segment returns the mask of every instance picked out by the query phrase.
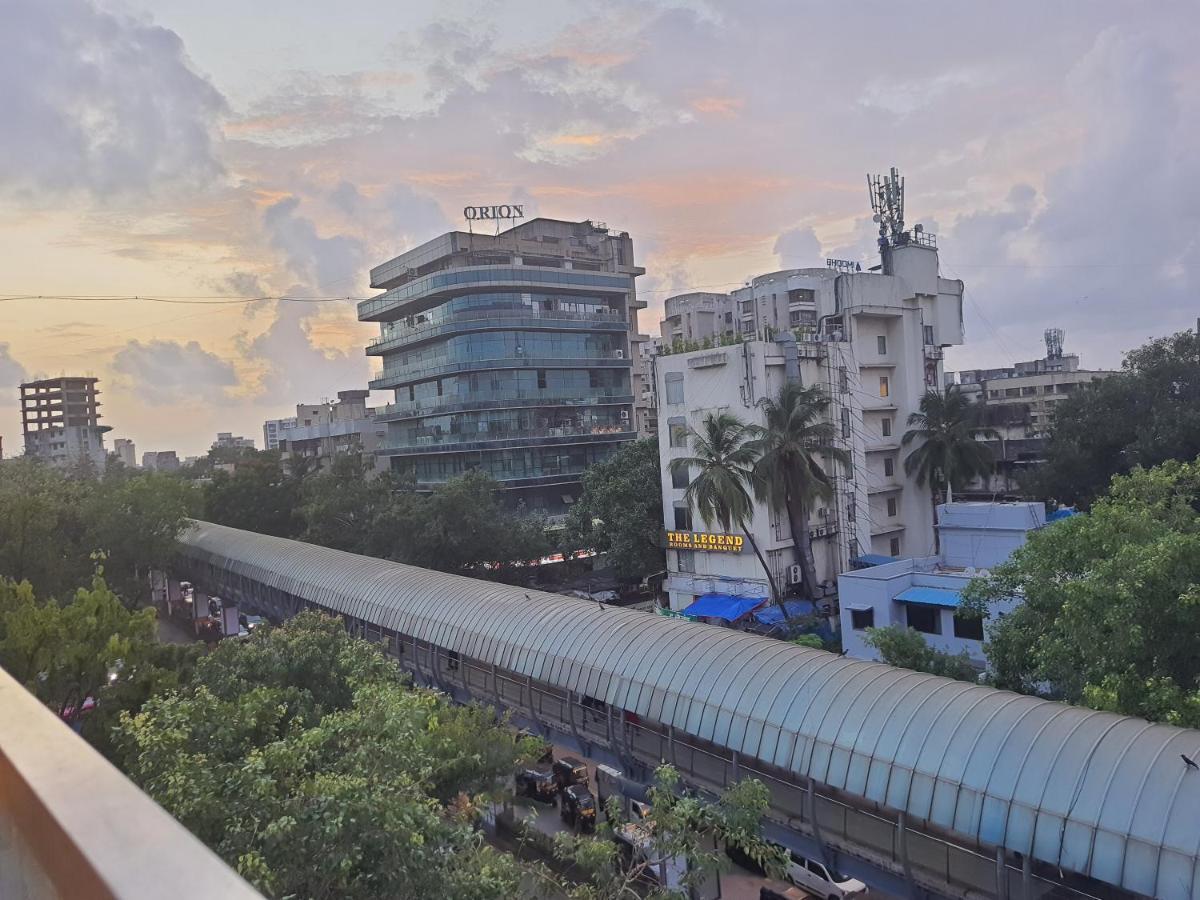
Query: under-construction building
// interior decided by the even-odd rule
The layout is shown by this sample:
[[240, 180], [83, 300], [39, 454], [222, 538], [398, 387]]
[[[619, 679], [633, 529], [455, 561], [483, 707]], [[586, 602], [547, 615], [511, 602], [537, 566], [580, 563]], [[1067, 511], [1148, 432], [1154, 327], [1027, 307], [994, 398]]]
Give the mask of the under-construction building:
[[59, 377], [20, 384], [21, 411], [26, 455], [40, 458], [56, 466], [66, 467], [82, 463], [86, 459], [99, 469], [104, 469], [106, 458], [103, 435], [112, 428], [100, 424], [98, 379], [94, 377]]

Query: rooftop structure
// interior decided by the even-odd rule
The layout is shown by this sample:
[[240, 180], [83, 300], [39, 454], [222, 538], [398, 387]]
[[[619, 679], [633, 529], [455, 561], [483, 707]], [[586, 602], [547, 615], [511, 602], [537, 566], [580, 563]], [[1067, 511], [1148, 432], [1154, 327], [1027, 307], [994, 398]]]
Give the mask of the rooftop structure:
[[255, 447], [253, 439], [233, 435], [231, 432], [218, 432], [216, 440], [211, 444], [211, 449], [255, 449]]
[[[330, 469], [336, 457], [351, 454], [360, 454], [371, 468], [381, 471], [389, 469], [386, 458], [377, 456], [376, 452], [386, 434], [386, 426], [376, 419], [376, 410], [366, 406], [369, 392], [365, 390], [346, 390], [338, 392], [337, 401], [318, 404], [301, 404], [296, 407], [296, 416], [288, 420], [291, 424], [274, 432], [275, 448], [280, 450], [283, 459], [304, 458], [310, 460], [320, 469]], [[263, 436], [269, 436], [272, 422], [266, 422]]]
[[638, 421], [633, 408], [643, 394], [631, 359], [638, 332], [634, 279], [645, 271], [635, 264], [631, 237], [596, 223], [535, 219], [495, 234], [448, 232], [371, 270], [371, 284], [385, 292], [358, 305], [359, 320], [380, 323], [380, 335], [367, 347], [367, 354], [382, 357], [382, 371], [369, 387], [395, 391], [395, 403], [379, 411], [378, 420], [387, 423], [387, 439], [378, 452], [398, 468], [412, 468], [419, 488], [427, 489], [474, 468], [489, 473], [529, 507], [554, 514], [563, 512], [577, 496], [582, 472], [637, 436]]
[[112, 428], [100, 424], [98, 379], [94, 377], [63, 377], [28, 382], [20, 385], [20, 400], [26, 455], [40, 458], [55, 466], [64, 467], [87, 462], [102, 471], [107, 461], [103, 435]]

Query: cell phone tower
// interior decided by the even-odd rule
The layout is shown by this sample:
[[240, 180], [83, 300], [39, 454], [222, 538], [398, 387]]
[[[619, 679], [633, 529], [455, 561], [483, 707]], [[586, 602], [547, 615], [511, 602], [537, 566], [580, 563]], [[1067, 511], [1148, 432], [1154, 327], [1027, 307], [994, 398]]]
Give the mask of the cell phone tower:
[[873, 220], [879, 227], [879, 246], [881, 251], [900, 242], [905, 231], [904, 222], [904, 178], [900, 176], [896, 167], [891, 167], [889, 176], [867, 175], [869, 195], [874, 213]]
[[1047, 359], [1054, 360], [1058, 360], [1062, 358], [1063, 354], [1063, 344], [1065, 336], [1065, 331], [1060, 328], [1049, 328], [1044, 331], [1044, 337], [1047, 353]]

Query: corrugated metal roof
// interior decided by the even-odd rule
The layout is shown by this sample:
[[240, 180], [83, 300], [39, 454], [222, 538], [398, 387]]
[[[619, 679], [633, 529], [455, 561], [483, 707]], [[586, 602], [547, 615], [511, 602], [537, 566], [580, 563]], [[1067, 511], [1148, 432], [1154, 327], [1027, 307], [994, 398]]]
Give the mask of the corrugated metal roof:
[[551, 594], [445, 574], [206, 523], [199, 523], [183, 537], [184, 554], [335, 610], [403, 632], [512, 671], [587, 695], [892, 808], [973, 840], [996, 845], [1145, 894], [1178, 900], [1200, 895], [1196, 863], [1200, 846], [1200, 773], [1185, 766], [1179, 756], [1200, 753], [1200, 732], [1061, 704], [819, 651], [723, 628], [580, 601]]
[[957, 591], [946, 589], [918, 586], [908, 588], [896, 595], [895, 600], [899, 602], [931, 605], [948, 608], [957, 608], [961, 601], [961, 594]]

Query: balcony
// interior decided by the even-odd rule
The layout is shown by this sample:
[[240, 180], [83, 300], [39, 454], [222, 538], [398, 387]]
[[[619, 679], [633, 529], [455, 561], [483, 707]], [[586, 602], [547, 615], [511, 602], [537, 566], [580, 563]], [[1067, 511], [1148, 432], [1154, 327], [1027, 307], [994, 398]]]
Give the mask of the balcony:
[[458, 412], [512, 408], [523, 408], [545, 406], [563, 407], [578, 406], [583, 407], [613, 405], [632, 405], [634, 396], [625, 389], [590, 389], [585, 390], [561, 391], [538, 390], [484, 391], [472, 392], [473, 401], [461, 401], [443, 397], [434, 397], [422, 400], [390, 404], [377, 410], [376, 421], [387, 422]]
[[118, 900], [210, 900], [253, 900], [261, 896], [186, 829], [137, 788], [6, 673], [0, 669], [0, 793], [0, 898], [114, 898]]
[[369, 382], [369, 388], [373, 390], [391, 389], [447, 375], [494, 370], [515, 369], [558, 369], [631, 368], [632, 361], [622, 357], [507, 357], [498, 359], [466, 361], [425, 368], [400, 371], [384, 371], [380, 377]]
[[580, 313], [561, 311], [539, 311], [529, 310], [482, 311], [457, 314], [445, 320], [414, 326], [398, 325], [391, 328], [391, 333], [378, 336], [367, 344], [367, 355], [381, 355], [392, 350], [417, 344], [438, 337], [477, 331], [523, 329], [573, 331], [626, 331], [630, 323], [619, 313]]
[[567, 425], [542, 428], [492, 432], [458, 433], [419, 436], [383, 444], [378, 451], [382, 455], [419, 455], [434, 451], [464, 451], [482, 449], [506, 449], [523, 446], [581, 443], [580, 438], [602, 441], [626, 441], [636, 438], [636, 430], [628, 421], [619, 425], [611, 424], [583, 425], [579, 426]]

